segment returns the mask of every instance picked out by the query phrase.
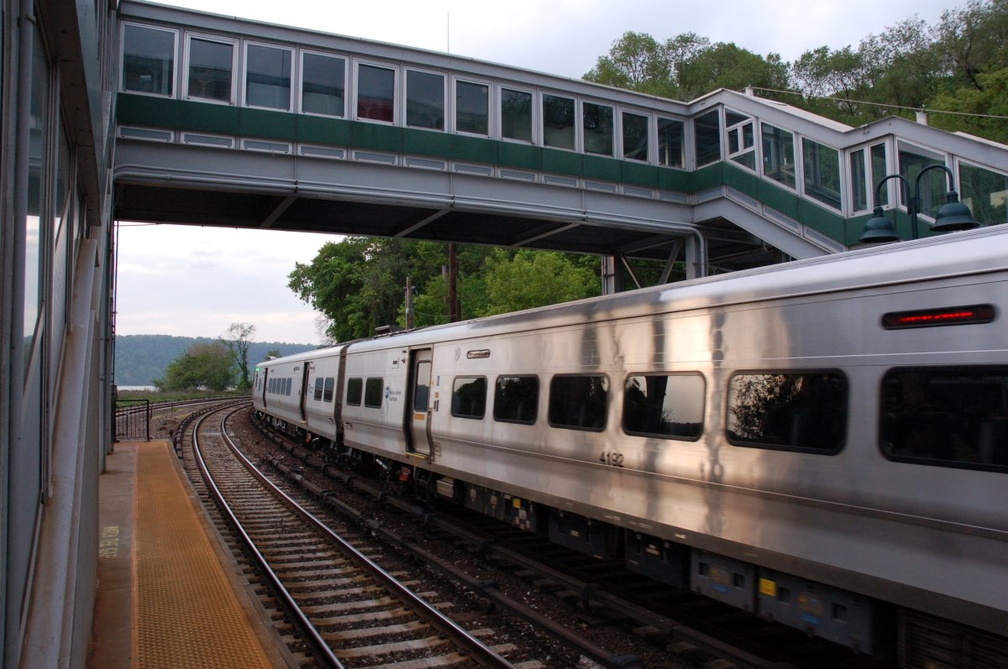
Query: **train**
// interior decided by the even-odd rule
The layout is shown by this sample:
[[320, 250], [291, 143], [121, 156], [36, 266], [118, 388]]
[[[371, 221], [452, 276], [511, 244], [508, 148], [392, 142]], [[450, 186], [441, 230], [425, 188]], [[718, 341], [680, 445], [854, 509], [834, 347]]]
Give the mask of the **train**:
[[1008, 666], [1008, 323], [1008, 226], [996, 226], [636, 290], [562, 304], [359, 340], [258, 364], [253, 379], [254, 411], [271, 424], [337, 457], [382, 471], [390, 483], [426, 502], [457, 503], [589, 555], [622, 560], [633, 571], [800, 629], [868, 655], [897, 653], [905, 667]]

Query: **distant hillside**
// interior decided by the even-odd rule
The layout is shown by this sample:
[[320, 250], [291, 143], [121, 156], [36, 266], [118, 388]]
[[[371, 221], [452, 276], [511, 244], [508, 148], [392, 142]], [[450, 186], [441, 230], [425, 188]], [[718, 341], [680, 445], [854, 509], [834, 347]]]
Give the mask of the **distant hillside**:
[[[168, 364], [182, 355], [195, 342], [211, 343], [215, 339], [203, 337], [197, 338], [160, 335], [128, 335], [115, 337], [115, 383], [120, 386], [152, 386], [154, 378], [162, 378]], [[249, 359], [250, 369], [256, 363], [265, 359], [266, 354], [272, 350], [279, 350], [282, 356], [311, 350], [317, 347], [312, 345], [284, 343], [269, 343], [251, 342], [249, 348]]]

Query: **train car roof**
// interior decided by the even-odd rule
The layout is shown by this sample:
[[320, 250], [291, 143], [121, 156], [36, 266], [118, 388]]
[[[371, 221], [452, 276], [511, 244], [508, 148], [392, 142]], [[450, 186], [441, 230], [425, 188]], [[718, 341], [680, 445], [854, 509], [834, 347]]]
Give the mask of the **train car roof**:
[[953, 275], [978, 274], [1008, 269], [1008, 226], [995, 226], [906, 242], [863, 248], [833, 255], [634, 290], [621, 293], [424, 328], [352, 343], [355, 349], [405, 348], [448, 337], [490, 336], [498, 332], [539, 329], [660, 313], [668, 313], [868, 288], [883, 285], [936, 280]]

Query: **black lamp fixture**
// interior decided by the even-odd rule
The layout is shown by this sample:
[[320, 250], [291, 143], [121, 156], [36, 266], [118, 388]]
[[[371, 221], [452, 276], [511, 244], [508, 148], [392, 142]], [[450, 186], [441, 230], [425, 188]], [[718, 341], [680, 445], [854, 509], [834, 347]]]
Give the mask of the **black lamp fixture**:
[[920, 183], [923, 175], [931, 169], [942, 169], [947, 173], [948, 189], [945, 202], [936, 214], [931, 230], [937, 232], [949, 232], [974, 228], [980, 225], [973, 217], [968, 207], [960, 202], [958, 195], [953, 187], [953, 175], [950, 169], [942, 164], [931, 164], [922, 169], [915, 179], [913, 197], [910, 196], [909, 181], [900, 174], [889, 175], [880, 180], [876, 187], [875, 204], [872, 217], [866, 222], [864, 232], [858, 241], [868, 244], [898, 241], [899, 237], [892, 221], [884, 216], [882, 208], [879, 204], [881, 189], [885, 182], [891, 179], [899, 179], [904, 186], [907, 197], [907, 210], [910, 218], [912, 239], [918, 238], [918, 220], [920, 196]]

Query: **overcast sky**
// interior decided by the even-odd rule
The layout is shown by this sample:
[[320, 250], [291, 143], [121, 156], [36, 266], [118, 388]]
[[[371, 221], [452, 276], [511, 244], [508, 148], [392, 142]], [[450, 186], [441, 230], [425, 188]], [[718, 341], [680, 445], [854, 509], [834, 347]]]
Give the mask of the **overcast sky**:
[[[730, 42], [764, 56], [774, 51], [788, 62], [819, 46], [841, 49], [916, 14], [932, 26], [944, 10], [965, 5], [965, 0], [726, 0], [713, 3], [672, 0], [512, 0], [506, 3], [477, 0], [451, 0], [354, 2], [230, 0], [172, 0], [168, 4], [222, 14], [417, 47], [574, 78], [582, 77], [625, 31], [643, 32], [660, 41], [690, 31], [716, 42]], [[121, 335], [154, 334], [221, 337], [233, 321], [256, 325], [255, 341], [318, 344], [317, 314], [285, 287], [295, 262], [310, 262], [324, 242], [339, 238], [322, 235], [120, 223], [116, 332]]]

